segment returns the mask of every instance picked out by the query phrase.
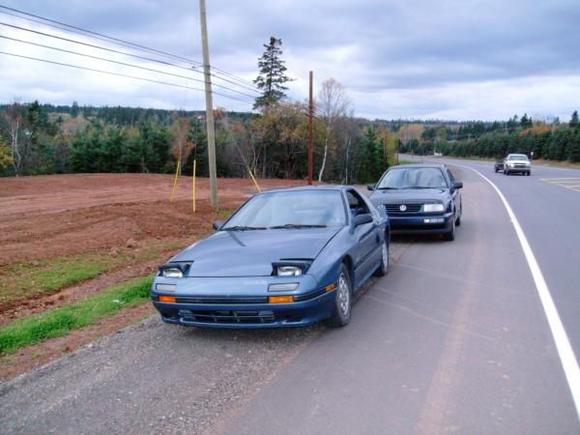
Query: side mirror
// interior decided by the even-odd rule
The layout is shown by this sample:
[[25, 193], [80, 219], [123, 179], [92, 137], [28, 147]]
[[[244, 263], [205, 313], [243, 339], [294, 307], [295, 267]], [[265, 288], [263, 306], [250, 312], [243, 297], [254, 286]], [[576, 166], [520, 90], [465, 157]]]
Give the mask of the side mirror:
[[453, 187], [455, 189], [459, 189], [463, 188], [463, 183], [461, 182], [456, 182], [458, 181], [454, 182]]
[[375, 186], [373, 185], [367, 185], [367, 189], [370, 191], [374, 191], [375, 190]]
[[371, 215], [367, 213], [363, 214], [360, 214], [354, 217], [353, 220], [353, 226], [356, 227], [373, 221], [373, 219]]
[[216, 220], [218, 221], [214, 221], [212, 225], [213, 229], [217, 231], [221, 229], [221, 228], [225, 222], [225, 220]]

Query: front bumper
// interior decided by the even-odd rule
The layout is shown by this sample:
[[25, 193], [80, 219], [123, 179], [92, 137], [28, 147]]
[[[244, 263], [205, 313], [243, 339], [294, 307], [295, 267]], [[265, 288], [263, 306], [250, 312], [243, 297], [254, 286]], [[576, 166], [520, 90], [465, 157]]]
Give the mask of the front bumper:
[[506, 166], [504, 170], [510, 173], [526, 173], [531, 171], [531, 166], [527, 165], [519, 165], [515, 166]]
[[389, 215], [391, 230], [392, 234], [407, 234], [411, 233], [416, 234], [437, 234], [450, 232], [452, 228], [454, 216], [452, 212], [448, 212], [449, 213], [435, 215], [431, 214], [415, 214], [412, 216], [395, 216]]
[[[225, 299], [217, 303], [199, 303], [199, 297], [194, 298], [178, 297], [176, 303], [166, 303], [157, 301], [158, 295], [152, 292], [153, 305], [160, 313], [163, 321], [170, 324], [208, 328], [253, 329], [300, 327], [308, 326], [330, 317], [334, 306], [335, 290], [330, 292], [318, 291], [312, 293], [310, 298], [289, 303], [267, 303], [267, 295], [263, 301], [256, 302], [257, 298], [248, 298], [246, 303], [242, 303], [240, 298], [231, 299], [231, 303]], [[309, 295], [297, 295], [296, 300], [300, 297], [309, 297]]]

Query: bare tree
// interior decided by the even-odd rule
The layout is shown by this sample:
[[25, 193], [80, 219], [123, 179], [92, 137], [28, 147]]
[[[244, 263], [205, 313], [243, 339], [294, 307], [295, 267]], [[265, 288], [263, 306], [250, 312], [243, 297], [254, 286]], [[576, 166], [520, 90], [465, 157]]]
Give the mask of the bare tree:
[[183, 166], [192, 150], [193, 144], [189, 138], [190, 120], [182, 117], [177, 117], [174, 121], [171, 127], [172, 137], [172, 154], [177, 161]]
[[11, 159], [15, 175], [18, 176], [22, 165], [22, 155], [20, 147], [20, 135], [22, 127], [22, 107], [18, 102], [14, 102], [2, 113], [8, 125], [8, 129], [10, 137], [10, 141]]
[[336, 123], [340, 118], [345, 117], [350, 107], [351, 103], [346, 94], [343, 86], [334, 78], [330, 78], [322, 83], [322, 88], [319, 94], [319, 99], [317, 103], [324, 122], [326, 127], [324, 141], [323, 161], [318, 176], [318, 181], [322, 181], [327, 162], [329, 146], [330, 141], [333, 140], [333, 136]]

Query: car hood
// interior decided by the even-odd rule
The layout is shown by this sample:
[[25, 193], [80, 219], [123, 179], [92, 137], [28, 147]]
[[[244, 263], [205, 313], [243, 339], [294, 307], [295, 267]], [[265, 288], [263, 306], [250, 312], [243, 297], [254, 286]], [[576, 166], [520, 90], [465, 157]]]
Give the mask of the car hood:
[[219, 231], [185, 249], [171, 259], [171, 261], [193, 261], [187, 276], [194, 277], [269, 276], [272, 272], [272, 263], [285, 259], [315, 259], [327, 243], [339, 232], [341, 228], [334, 228], [257, 230], [245, 231]]
[[422, 203], [426, 201], [441, 201], [445, 203], [449, 198], [449, 193], [447, 189], [402, 189], [400, 190], [377, 190], [372, 194], [371, 199], [375, 204], [400, 203]]

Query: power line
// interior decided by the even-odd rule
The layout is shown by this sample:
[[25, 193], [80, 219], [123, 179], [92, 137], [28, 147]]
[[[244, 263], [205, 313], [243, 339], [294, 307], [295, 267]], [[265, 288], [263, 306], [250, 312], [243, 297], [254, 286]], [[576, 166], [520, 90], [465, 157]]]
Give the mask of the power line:
[[[45, 48], [62, 52], [76, 55], [98, 60], [129, 67], [166, 75], [188, 80], [204, 83], [203, 80], [190, 77], [147, 67], [127, 63], [101, 57], [78, 52], [38, 43], [33, 42], [11, 37], [0, 35], [0, 38], [6, 39], [39, 47]], [[254, 96], [220, 84], [215, 84], [215, 86], [252, 98], [256, 98]]]
[[[24, 17], [4, 11], [0, 11], [0, 13], [27, 20], [74, 33], [82, 32], [100, 40], [111, 41], [119, 44], [146, 51], [167, 57], [179, 60], [188, 64], [195, 64], [198, 66], [202, 66], [201, 62], [171, 53], [121, 39], [96, 32], [76, 26], [67, 24], [63, 22], [44, 17], [0, 4], [0, 9], [8, 10], [26, 16]], [[253, 84], [248, 81], [233, 74], [216, 67], [210, 67], [214, 70], [230, 77], [232, 81], [222, 77], [218, 74], [211, 74], [216, 78], [247, 89], [259, 93]], [[185, 67], [172, 64], [174, 66], [183, 68]], [[196, 72], [201, 74], [200, 70]]]
[[[31, 60], [62, 66], [110, 75], [143, 81], [175, 87], [187, 89], [204, 92], [204, 90], [199, 88], [168, 82], [120, 73], [86, 67], [39, 58], [1, 51], [0, 54]], [[220, 93], [213, 91], [214, 94], [235, 100], [246, 102], [246, 101], [240, 99], [229, 95]]]
[[31, 13], [3, 5], [0, 5], [0, 8], [38, 19], [44, 21], [88, 34], [126, 45], [151, 52], [187, 62], [188, 63], [196, 63], [202, 66], [201, 62], [194, 61], [190, 59], [177, 55], [160, 50], [152, 48], [146, 46], [103, 34], [79, 27]]

